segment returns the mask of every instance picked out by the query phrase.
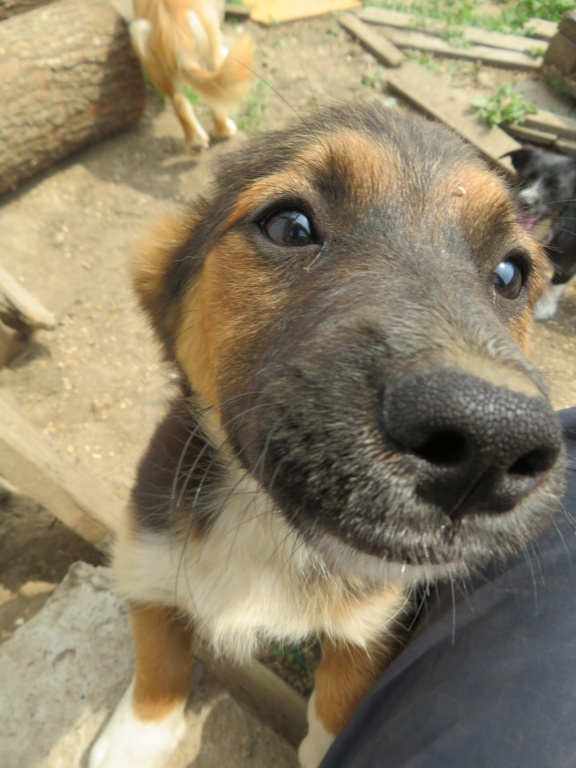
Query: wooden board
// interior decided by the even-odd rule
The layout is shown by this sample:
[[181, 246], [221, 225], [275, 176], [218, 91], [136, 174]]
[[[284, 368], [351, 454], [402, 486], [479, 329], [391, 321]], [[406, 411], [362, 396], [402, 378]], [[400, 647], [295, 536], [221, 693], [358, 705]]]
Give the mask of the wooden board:
[[515, 173], [508, 158], [500, 158], [504, 154], [522, 146], [502, 130], [496, 127], [491, 128], [478, 118], [470, 103], [470, 95], [460, 89], [450, 88], [441, 77], [430, 73], [415, 62], [409, 62], [403, 68], [388, 75], [387, 82], [389, 87], [430, 116], [444, 123], [459, 133], [472, 144], [488, 159], [495, 165], [514, 177]]
[[388, 67], [398, 67], [404, 62], [406, 58], [403, 53], [390, 42], [361, 21], [355, 16], [351, 14], [345, 14], [338, 20], [341, 26], [355, 36], [368, 51], [380, 62]]
[[99, 548], [106, 549], [111, 534], [115, 529], [120, 518], [122, 503], [85, 470], [74, 466], [62, 458], [53, 442], [31, 424], [4, 392], [0, 390], [0, 475], [32, 498], [82, 537]]
[[554, 113], [544, 110], [540, 110], [535, 114], [526, 116], [525, 126], [536, 130], [540, 130], [554, 135], [560, 137], [576, 140], [576, 119]]
[[315, 16], [327, 13], [361, 7], [361, 0], [256, 0], [251, 6], [250, 16], [252, 20], [266, 24], [279, 23], [287, 21]]
[[250, 7], [246, 5], [237, 4], [233, 3], [225, 3], [225, 16], [233, 16], [237, 18], [248, 18], [250, 15]]
[[557, 137], [555, 135], [539, 130], [527, 127], [526, 124], [517, 125], [511, 124], [506, 124], [503, 127], [509, 134], [524, 141], [545, 146], [550, 146], [555, 142]]
[[[427, 19], [404, 12], [390, 10], [368, 6], [363, 9], [357, 17], [367, 23], [382, 25], [413, 31], [418, 31], [441, 36], [446, 30], [448, 26], [445, 22], [433, 19]], [[459, 25], [455, 27], [469, 42], [499, 49], [504, 49], [523, 53], [534, 47], [546, 49], [547, 43], [536, 43], [534, 39], [522, 36], [489, 31], [476, 27]]]
[[476, 45], [468, 47], [458, 48], [452, 46], [444, 40], [422, 33], [394, 29], [386, 27], [386, 36], [389, 41], [400, 48], [410, 48], [434, 53], [451, 58], [478, 61], [491, 66], [519, 69], [538, 69], [542, 61], [541, 57], [534, 58], [525, 54], [513, 51], [503, 50]]
[[0, 266], [0, 320], [20, 332], [27, 333], [39, 328], [49, 329], [54, 327], [56, 323], [54, 315], [43, 307], [37, 299], [32, 295], [5, 270]]
[[552, 38], [558, 31], [558, 26], [555, 22], [537, 18], [529, 18], [524, 24], [523, 26], [525, 34], [537, 39], [548, 40]]

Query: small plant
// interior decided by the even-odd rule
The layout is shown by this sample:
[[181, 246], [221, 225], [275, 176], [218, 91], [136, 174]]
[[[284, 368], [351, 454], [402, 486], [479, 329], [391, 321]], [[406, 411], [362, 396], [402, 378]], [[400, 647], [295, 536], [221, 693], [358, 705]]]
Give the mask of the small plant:
[[198, 105], [203, 103], [201, 98], [193, 89], [188, 86], [184, 86], [183, 90], [186, 97], [189, 102], [193, 105]]
[[263, 80], [259, 80], [245, 101], [241, 112], [237, 117], [236, 122], [239, 128], [249, 133], [255, 132], [260, 127], [263, 117], [267, 110], [266, 93], [267, 83]]
[[473, 44], [467, 36], [464, 30], [460, 27], [447, 24], [441, 35], [442, 39], [449, 43], [452, 47], [463, 48], [471, 47]]
[[525, 49], [524, 53], [535, 58], [544, 56], [546, 49], [538, 46], [532, 46]]
[[478, 116], [491, 126], [498, 125], [502, 123], [519, 124], [524, 123], [528, 114], [533, 114], [537, 112], [536, 106], [527, 100], [520, 94], [515, 91], [510, 82], [500, 86], [488, 95], [475, 97], [470, 104], [478, 111]]
[[375, 87], [382, 79], [383, 71], [383, 67], [377, 67], [373, 70], [369, 70], [363, 73], [361, 80], [362, 84], [371, 87]]
[[436, 73], [438, 70], [438, 65], [433, 54], [423, 52], [413, 49], [406, 49], [404, 52], [408, 60], [415, 61], [432, 73]]
[[302, 649], [303, 647], [301, 643], [286, 645], [279, 643], [273, 643], [270, 647], [271, 653], [276, 656], [282, 658], [295, 669], [302, 669], [307, 670], [309, 667], [308, 661], [305, 656]]
[[568, 85], [565, 81], [557, 79], [552, 79], [549, 83], [550, 87], [557, 93], [562, 96], [566, 97], [570, 97], [571, 93], [570, 89]]

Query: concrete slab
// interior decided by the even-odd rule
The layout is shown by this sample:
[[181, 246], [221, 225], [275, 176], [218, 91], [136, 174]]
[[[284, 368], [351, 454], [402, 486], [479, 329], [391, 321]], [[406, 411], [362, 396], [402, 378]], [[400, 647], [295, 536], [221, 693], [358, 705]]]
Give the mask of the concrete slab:
[[[74, 768], [86, 766], [88, 748], [109, 716], [132, 676], [133, 658], [128, 618], [123, 602], [113, 593], [110, 569], [76, 563], [41, 611], [0, 647], [0, 753], [3, 768]], [[197, 679], [188, 707], [188, 730], [186, 738], [170, 763], [170, 768], [271, 768], [297, 768], [296, 752], [279, 736], [236, 702], [226, 690], [209, 675], [203, 665], [198, 664], [195, 675]]]

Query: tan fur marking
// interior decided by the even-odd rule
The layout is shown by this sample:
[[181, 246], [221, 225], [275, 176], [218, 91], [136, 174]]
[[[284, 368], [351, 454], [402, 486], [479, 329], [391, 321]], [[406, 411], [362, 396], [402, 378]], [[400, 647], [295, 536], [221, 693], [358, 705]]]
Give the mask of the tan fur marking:
[[176, 704], [185, 700], [188, 696], [191, 685], [192, 662], [191, 641], [192, 631], [174, 610], [158, 606], [131, 606], [129, 610], [136, 655], [136, 673], [133, 700], [134, 714], [142, 721], [160, 720], [170, 712]]
[[188, 292], [182, 304], [185, 309], [176, 332], [176, 348], [178, 359], [186, 371], [192, 386], [207, 406], [217, 406], [221, 399], [219, 382], [233, 378], [243, 351], [258, 344], [257, 335], [266, 327], [286, 298], [273, 269], [252, 254], [242, 235], [235, 231], [222, 237], [216, 248], [207, 256], [201, 278]]
[[368, 651], [358, 647], [344, 644], [326, 639], [323, 644], [323, 658], [315, 673], [316, 712], [318, 718], [328, 732], [337, 735], [386, 665], [389, 657], [386, 646], [376, 646]]
[[454, 349], [450, 351], [449, 363], [455, 364], [458, 368], [471, 374], [498, 387], [505, 387], [513, 391], [536, 397], [541, 396], [540, 390], [532, 380], [517, 370], [504, 366], [493, 360], [476, 356], [465, 351]]

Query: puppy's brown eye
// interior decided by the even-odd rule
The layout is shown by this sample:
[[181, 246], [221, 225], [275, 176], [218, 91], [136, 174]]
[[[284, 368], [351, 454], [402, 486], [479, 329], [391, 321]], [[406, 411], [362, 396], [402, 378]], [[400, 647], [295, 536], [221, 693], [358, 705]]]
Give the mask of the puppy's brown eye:
[[273, 213], [262, 223], [262, 229], [269, 239], [278, 245], [292, 247], [303, 247], [315, 241], [312, 231], [311, 223], [308, 218], [303, 212], [296, 210], [284, 209]]
[[518, 298], [524, 282], [522, 270], [518, 264], [513, 260], [507, 260], [499, 263], [493, 273], [493, 284], [498, 293], [505, 298], [512, 300]]

